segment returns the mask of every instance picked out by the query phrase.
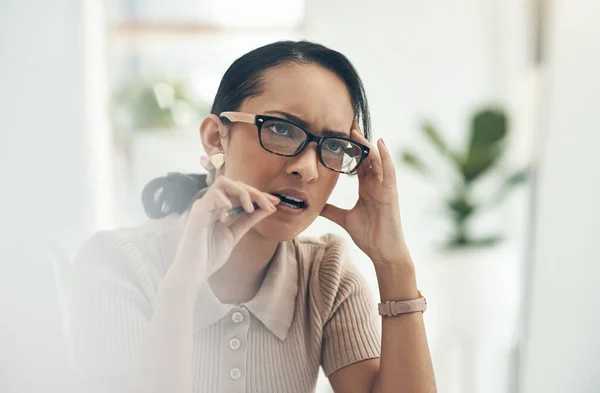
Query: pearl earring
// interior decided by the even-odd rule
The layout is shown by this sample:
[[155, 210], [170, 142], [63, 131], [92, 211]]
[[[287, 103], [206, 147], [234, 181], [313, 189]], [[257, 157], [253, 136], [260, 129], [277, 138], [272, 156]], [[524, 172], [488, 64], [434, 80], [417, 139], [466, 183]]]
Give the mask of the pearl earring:
[[216, 153], [210, 157], [210, 160], [213, 166], [218, 170], [222, 168], [224, 164], [225, 160], [225, 156], [224, 153]]

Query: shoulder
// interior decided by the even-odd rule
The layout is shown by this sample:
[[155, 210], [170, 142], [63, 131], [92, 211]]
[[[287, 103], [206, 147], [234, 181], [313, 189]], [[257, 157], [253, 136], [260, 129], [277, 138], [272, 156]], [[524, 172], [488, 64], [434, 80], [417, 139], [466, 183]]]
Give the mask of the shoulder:
[[293, 241], [302, 263], [314, 265], [320, 265], [324, 259], [326, 263], [332, 261], [339, 262], [343, 260], [343, 254], [346, 252], [347, 246], [345, 239], [339, 235], [331, 234], [326, 234], [318, 237], [308, 237], [302, 236], [297, 238]]
[[321, 280], [338, 282], [343, 276], [354, 268], [350, 259], [348, 243], [346, 239], [339, 235], [331, 234], [326, 234], [318, 237], [300, 237], [295, 240], [299, 261], [303, 265], [307, 265], [313, 273], [311, 275]]
[[72, 275], [87, 276], [101, 276], [129, 280], [142, 281], [144, 285], [155, 286], [165, 273], [167, 267], [165, 262], [176, 243], [176, 233], [180, 227], [180, 215], [172, 215], [158, 220], [150, 220], [133, 227], [99, 231], [93, 234], [81, 247], [77, 253], [72, 265]]
[[365, 290], [366, 286], [362, 277], [354, 265], [351, 256], [347, 240], [340, 235], [328, 234], [318, 237], [300, 237], [295, 240], [300, 268], [307, 271], [307, 275], [309, 291], [314, 298], [319, 309], [320, 316], [325, 319], [347, 298], [357, 293], [361, 293]]

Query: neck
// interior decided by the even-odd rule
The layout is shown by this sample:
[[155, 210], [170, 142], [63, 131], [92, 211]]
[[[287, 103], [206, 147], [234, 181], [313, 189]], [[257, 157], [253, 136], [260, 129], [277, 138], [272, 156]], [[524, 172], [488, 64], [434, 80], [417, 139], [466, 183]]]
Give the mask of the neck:
[[223, 267], [213, 274], [208, 281], [216, 297], [223, 303], [234, 304], [247, 302], [255, 296], [259, 289], [267, 272], [268, 266], [276, 250], [278, 242], [271, 240], [265, 238], [256, 232], [251, 230], [240, 240], [234, 248], [228, 260]]

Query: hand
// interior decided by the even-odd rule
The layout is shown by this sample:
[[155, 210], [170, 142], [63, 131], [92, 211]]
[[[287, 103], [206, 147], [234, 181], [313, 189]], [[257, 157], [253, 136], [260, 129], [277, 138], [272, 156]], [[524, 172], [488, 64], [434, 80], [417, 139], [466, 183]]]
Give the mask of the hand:
[[352, 126], [351, 137], [369, 147], [371, 152], [358, 169], [359, 189], [359, 197], [355, 206], [350, 210], [345, 210], [327, 203], [320, 214], [341, 226], [347, 231], [357, 246], [375, 263], [393, 263], [407, 261], [411, 262], [409, 253], [405, 243], [401, 225], [395, 170], [391, 156], [382, 139], [377, 142], [378, 150], [367, 141], [359, 130], [356, 119]]
[[[245, 234], [259, 222], [276, 211], [275, 205], [280, 202], [279, 198], [237, 181], [232, 180], [224, 176], [219, 176], [204, 195], [193, 203], [172, 265], [165, 280], [177, 287], [185, 286], [184, 292], [195, 296], [204, 282], [216, 271], [222, 267], [228, 259], [234, 247]], [[239, 206], [243, 207], [247, 214], [243, 214], [233, 217], [227, 217], [228, 211]], [[257, 203], [261, 208], [255, 211], [253, 202]]]

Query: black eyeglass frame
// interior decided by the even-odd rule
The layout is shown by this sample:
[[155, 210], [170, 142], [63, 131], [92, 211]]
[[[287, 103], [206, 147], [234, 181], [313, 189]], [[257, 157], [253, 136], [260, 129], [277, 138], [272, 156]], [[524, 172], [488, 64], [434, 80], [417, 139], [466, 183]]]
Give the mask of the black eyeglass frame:
[[[250, 124], [254, 124], [257, 128], [260, 146], [265, 150], [273, 154], [286, 157], [293, 157], [298, 155], [312, 142], [316, 142], [319, 161], [326, 167], [331, 170], [339, 173], [348, 174], [354, 174], [358, 169], [364, 160], [370, 153], [370, 148], [351, 138], [334, 135], [317, 136], [313, 134], [297, 124], [293, 122], [283, 118], [266, 115], [227, 111], [220, 114], [221, 120], [225, 119], [230, 122], [241, 122]], [[262, 128], [263, 124], [271, 120], [281, 122], [291, 125], [299, 129], [305, 133], [306, 137], [305, 141], [299, 146], [295, 153], [291, 154], [284, 154], [275, 152], [264, 146], [261, 136]], [[361, 148], [361, 156], [355, 167], [350, 171], [343, 171], [332, 168], [325, 163], [322, 157], [322, 144], [329, 139], [342, 140], [353, 143]]]

